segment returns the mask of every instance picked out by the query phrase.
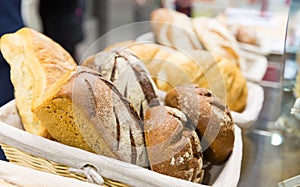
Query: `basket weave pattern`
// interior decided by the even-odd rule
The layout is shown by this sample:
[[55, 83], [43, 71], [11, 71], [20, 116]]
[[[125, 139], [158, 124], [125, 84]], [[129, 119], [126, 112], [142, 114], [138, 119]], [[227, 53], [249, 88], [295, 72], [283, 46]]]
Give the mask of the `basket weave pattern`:
[[[52, 161], [32, 155], [26, 153], [18, 149], [5, 144], [0, 143], [0, 145], [2, 148], [9, 162], [22, 166], [40, 171], [55, 174], [60, 176], [74, 178], [83, 181], [87, 181], [87, 177], [85, 175], [77, 173], [71, 172], [70, 171], [70, 167], [67, 166], [62, 164], [56, 163]], [[103, 178], [104, 182], [103, 186], [120, 187], [129, 187], [128, 185], [115, 181], [105, 178]]]

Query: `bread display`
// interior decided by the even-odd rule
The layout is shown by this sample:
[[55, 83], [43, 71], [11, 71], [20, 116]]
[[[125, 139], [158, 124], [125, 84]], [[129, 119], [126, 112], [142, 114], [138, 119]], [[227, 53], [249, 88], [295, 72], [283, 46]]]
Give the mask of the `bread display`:
[[202, 157], [200, 141], [198, 136], [194, 130], [190, 128], [187, 119], [183, 113], [177, 109], [164, 106], [156, 106], [147, 111], [145, 119], [145, 137], [149, 160], [152, 170], [160, 173], [194, 182], [201, 183], [204, 173], [202, 169]]
[[[143, 44], [132, 41], [127, 41], [110, 46], [84, 60], [83, 64], [77, 65], [68, 53], [60, 46], [42, 34], [26, 28], [1, 38], [1, 51], [12, 67], [12, 78], [16, 91], [16, 102], [26, 131], [45, 137], [50, 137], [55, 141], [94, 153], [137, 165], [162, 174], [197, 183], [202, 183], [205, 174], [203, 161], [219, 165], [225, 163], [232, 152], [234, 139], [234, 124], [225, 101], [235, 110], [244, 110], [247, 94], [247, 89], [245, 80], [240, 73], [238, 66], [226, 58], [215, 60], [208, 51], [190, 48], [187, 52], [158, 44]], [[158, 93], [162, 89], [166, 94], [164, 105], [158, 101]], [[38, 127], [32, 127], [33, 119], [38, 123]], [[30, 127], [25, 127], [28, 122]]]
[[152, 31], [154, 35], [155, 40], [157, 43], [186, 51], [192, 49], [204, 49], [209, 51], [215, 59], [217, 61], [222, 58], [226, 58], [238, 64], [241, 63], [239, 48], [238, 43], [236, 39], [232, 33], [226, 27], [222, 22], [215, 18], [201, 17], [194, 18], [190, 18], [183, 13], [178, 12], [171, 9], [164, 8], [160, 8], [152, 11], [150, 18]]
[[157, 90], [156, 86], [150, 76], [150, 74], [142, 62], [134, 55], [130, 51], [126, 50], [113, 50], [109, 51], [104, 51], [100, 52], [95, 55], [90, 57], [81, 64], [97, 71], [104, 77], [112, 82], [121, 93], [125, 97], [129, 100], [138, 113], [143, 121], [146, 110], [151, 106], [159, 105], [159, 101], [157, 97]]
[[160, 8], [153, 11], [150, 16], [151, 26], [152, 30], [153, 30], [156, 41], [160, 44], [176, 48], [177, 49], [189, 50], [190, 49], [203, 49], [202, 45], [198, 40], [193, 30], [192, 24], [190, 18], [186, 15], [170, 9]]
[[216, 164], [224, 163], [228, 157], [233, 150], [234, 138], [234, 124], [228, 107], [224, 103], [208, 90], [203, 88], [200, 88], [196, 85], [189, 84], [187, 85], [179, 86], [169, 91], [166, 96], [165, 102], [167, 106], [174, 107], [179, 109], [187, 115], [191, 120], [195, 126], [192, 128], [197, 129], [201, 138], [201, 143], [204, 153], [204, 159]]
[[34, 112], [39, 120], [43, 122], [51, 135], [53, 137], [60, 142], [73, 146], [91, 150], [96, 153], [118, 159], [127, 162], [136, 164], [140, 166], [147, 166], [148, 162], [144, 142], [142, 127], [142, 122], [139, 118], [137, 113], [131, 105], [120, 93], [112, 83], [104, 78], [97, 72], [86, 67], [79, 66], [76, 73], [50, 98], [45, 100]]
[[51, 94], [51, 88], [63, 83], [75, 70], [77, 65], [72, 58], [69, 53], [58, 44], [44, 35], [29, 28], [23, 28], [14, 33], [6, 34], [1, 37], [1, 51], [4, 57], [11, 67], [11, 80], [14, 85], [16, 104], [23, 123], [26, 130], [34, 134], [46, 137], [49, 137], [49, 134], [43, 125], [33, 115], [32, 110], [47, 94]]

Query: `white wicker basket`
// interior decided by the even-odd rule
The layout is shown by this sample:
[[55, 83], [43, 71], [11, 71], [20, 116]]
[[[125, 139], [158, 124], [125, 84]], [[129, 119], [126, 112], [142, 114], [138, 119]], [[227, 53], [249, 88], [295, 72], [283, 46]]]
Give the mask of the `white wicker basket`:
[[[37, 170], [56, 174], [61, 176], [74, 178], [80, 180], [101, 184], [107, 186], [187, 186], [204, 187], [209, 185], [198, 184], [160, 174], [144, 168], [103, 156], [91, 153], [83, 150], [58, 143], [29, 133], [23, 130], [15, 105], [13, 100], [0, 109], [0, 143], [8, 159], [13, 163]], [[240, 171], [242, 158], [242, 146], [241, 129], [235, 125], [235, 139], [233, 152], [227, 162], [223, 165], [215, 168], [215, 171], [219, 171], [211, 186], [237, 186], [240, 175]]]

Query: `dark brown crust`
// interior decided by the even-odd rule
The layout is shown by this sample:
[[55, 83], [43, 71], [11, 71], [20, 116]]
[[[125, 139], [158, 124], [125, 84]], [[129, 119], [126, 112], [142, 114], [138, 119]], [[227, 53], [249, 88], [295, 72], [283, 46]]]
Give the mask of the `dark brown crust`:
[[[104, 78], [97, 72], [87, 67], [78, 66], [78, 70], [66, 85], [60, 92], [59, 95], [62, 96], [72, 98], [75, 108], [75, 113], [80, 115], [79, 118], [75, 116], [77, 122], [81, 124], [79, 127], [80, 133], [96, 153], [115, 158], [141, 166], [148, 166], [147, 154], [145, 147], [143, 131], [143, 123], [138, 114], [127, 99], [126, 99], [110, 81]], [[104, 153], [100, 152], [105, 148], [102, 148], [103, 143], [107, 145]], [[87, 128], [94, 129], [91, 133]]]
[[197, 129], [198, 135], [202, 137], [201, 142], [202, 146], [205, 150], [204, 151], [204, 159], [215, 164], [220, 164], [226, 161], [228, 157], [231, 153], [233, 148], [234, 138], [234, 124], [230, 112], [229, 108], [218, 98], [208, 90], [203, 88], [200, 88], [196, 85], [184, 85], [173, 89], [168, 92], [166, 96], [165, 102], [167, 106], [175, 107], [183, 111], [191, 120]]
[[186, 180], [199, 183], [202, 181], [203, 177], [201, 148], [199, 138], [195, 131], [185, 126], [187, 122], [183, 113], [176, 109], [164, 106], [151, 107], [146, 113], [145, 122], [145, 137], [149, 160], [152, 170], [163, 174]]

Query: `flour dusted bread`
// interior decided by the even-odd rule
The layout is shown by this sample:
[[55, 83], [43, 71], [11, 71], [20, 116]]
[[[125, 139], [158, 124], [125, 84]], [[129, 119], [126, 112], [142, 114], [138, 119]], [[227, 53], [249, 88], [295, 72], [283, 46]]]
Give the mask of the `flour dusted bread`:
[[51, 87], [56, 87], [61, 84], [70, 77], [70, 76], [75, 70], [77, 65], [72, 58], [69, 53], [58, 44], [44, 35], [29, 28], [23, 28], [14, 33], [6, 34], [1, 37], [1, 51], [4, 57], [11, 67], [11, 80], [14, 85], [16, 104], [24, 126], [26, 131], [40, 136], [49, 137], [49, 135], [42, 123], [33, 116], [32, 109], [39, 104], [41, 99], [49, 96], [47, 95], [53, 92], [47, 92], [53, 88]]
[[114, 158], [141, 166], [147, 166], [148, 162], [144, 142], [142, 127], [142, 122], [139, 118], [137, 113], [131, 105], [120, 93], [112, 83], [101, 76], [98, 72], [86, 67], [79, 66], [76, 72], [72, 76], [51, 98], [44, 100], [42, 104], [34, 111], [39, 120], [43, 122], [51, 135], [56, 139], [62, 143], [92, 151], [96, 153]]
[[97, 71], [104, 77], [112, 82], [124, 97], [128, 99], [138, 113], [141, 119], [143, 120], [146, 111], [149, 107], [159, 105], [159, 101], [157, 95], [157, 90], [156, 86], [150, 76], [150, 74], [142, 62], [132, 53], [128, 50], [123, 50], [119, 49], [117, 50], [103, 51], [98, 53], [95, 55], [90, 57], [84, 61], [82, 65], [88, 67]]
[[177, 109], [164, 106], [156, 106], [158, 107], [153, 107], [147, 111], [145, 121], [145, 137], [151, 170], [174, 177], [179, 178], [198, 183], [201, 183], [203, 178], [204, 173], [202, 169], [202, 158], [200, 142], [196, 132], [190, 128], [187, 119], [183, 113]]
[[183, 112], [190, 118], [193, 123], [194, 127], [192, 127], [198, 131], [201, 138], [201, 143], [204, 153], [204, 159], [209, 161], [215, 164], [220, 164], [226, 161], [228, 157], [231, 153], [233, 149], [234, 139], [234, 124], [228, 107], [224, 103], [208, 90], [203, 88], [199, 88], [197, 85], [187, 84], [175, 88], [169, 91], [166, 96], [165, 102], [167, 106], [175, 107], [179, 109]]
[[190, 18], [186, 15], [170, 9], [164, 8], [160, 8], [153, 11], [150, 16], [151, 25], [156, 41], [161, 44], [179, 49], [187, 50], [190, 49], [203, 49], [201, 44], [197, 38], [193, 30], [192, 24]]

